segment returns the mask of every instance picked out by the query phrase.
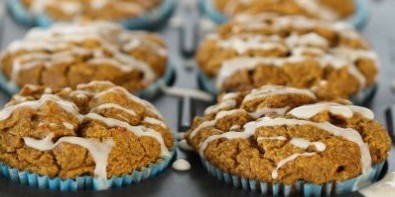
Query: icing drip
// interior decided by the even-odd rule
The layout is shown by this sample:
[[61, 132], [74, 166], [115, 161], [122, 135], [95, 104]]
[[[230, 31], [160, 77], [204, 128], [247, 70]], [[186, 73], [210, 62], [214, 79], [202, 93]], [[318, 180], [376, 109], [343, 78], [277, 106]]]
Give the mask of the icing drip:
[[273, 137], [259, 137], [258, 136], [257, 141], [267, 140], [271, 140], [286, 141], [287, 139], [287, 138], [283, 136], [277, 136]]
[[256, 109], [258, 110], [254, 112], [250, 112], [249, 114], [252, 118], [257, 119], [267, 114], [271, 114], [273, 113], [281, 115], [285, 114], [288, 111], [289, 107], [279, 108], [270, 108], [264, 107], [266, 108]]
[[230, 129], [231, 131], [234, 130], [240, 129], [242, 127], [239, 125], [233, 125]]
[[318, 141], [316, 142], [311, 142], [305, 139], [301, 138], [294, 138], [289, 142], [293, 145], [302, 149], [306, 150], [309, 146], [314, 145], [319, 152], [323, 152], [326, 148], [326, 145], [323, 143]]
[[64, 122], [62, 123], [65, 128], [72, 130], [74, 129], [74, 126], [70, 123]]
[[[99, 93], [95, 94], [94, 98], [97, 98], [102, 97], [108, 94], [116, 92], [121, 92], [129, 99], [134, 102], [142, 105], [146, 107], [149, 111], [162, 119], [164, 119], [153, 105], [146, 101], [142, 100], [128, 92], [125, 88], [119, 86], [115, 86]], [[77, 88], [90, 87], [88, 86], [77, 86]]]
[[33, 0], [30, 9], [34, 14], [39, 14], [46, 11], [49, 6], [54, 6], [67, 14], [72, 15], [76, 15], [72, 18], [77, 18], [83, 16], [84, 7], [82, 6], [87, 6], [91, 9], [100, 11], [100, 10], [104, 9], [108, 6], [113, 6], [116, 10], [127, 11], [130, 13], [134, 13], [135, 15], [139, 15], [143, 14], [146, 10], [144, 6], [134, 2], [128, 2], [116, 0], [90, 0], [86, 5], [81, 2], [72, 1], [66, 0]]
[[[72, 63], [81, 56], [92, 58], [86, 61], [87, 65], [93, 66], [104, 63], [114, 67], [123, 72], [129, 72], [137, 70], [143, 73], [143, 80], [148, 83], [155, 79], [156, 76], [151, 67], [146, 62], [140, 61], [121, 49], [134, 49], [129, 47], [135, 40], [139, 41], [150, 48], [156, 53], [162, 56], [167, 56], [166, 50], [158, 44], [143, 38], [144, 32], [128, 32], [120, 26], [109, 23], [102, 22], [98, 22], [88, 25], [67, 25], [63, 24], [55, 25], [49, 29], [34, 29], [29, 32], [23, 40], [13, 42], [7, 50], [10, 53], [15, 53], [22, 50], [31, 52], [13, 59], [12, 73], [11, 80], [16, 82], [18, 75], [22, 70], [31, 69], [43, 65], [48, 68], [49, 67], [58, 65], [61, 63]], [[100, 43], [99, 47], [93, 48], [89, 48], [77, 45], [87, 40], [92, 40]], [[36, 52], [37, 51], [48, 51], [48, 53]]]
[[[249, 114], [251, 117], [256, 119], [264, 115], [268, 114], [275, 113], [279, 115], [284, 115], [289, 108], [290, 107], [287, 107], [283, 108], [267, 108], [257, 109], [257, 111], [248, 113], [244, 109], [236, 109], [228, 111], [222, 111], [217, 114], [214, 120], [208, 121], [206, 121], [202, 123], [191, 132], [189, 136], [191, 140], [195, 135], [199, 133], [201, 129], [209, 127], [214, 127], [219, 119], [223, 118], [227, 116], [236, 115], [234, 114], [245, 112]], [[236, 126], [240, 127], [239, 125]], [[229, 129], [232, 130], [232, 129], [233, 128]]]
[[39, 100], [23, 102], [15, 105], [6, 106], [3, 110], [0, 111], [0, 121], [7, 119], [11, 116], [11, 115], [16, 109], [25, 107], [34, 109], [38, 109], [47, 102], [49, 101], [56, 102], [58, 105], [60, 107], [67, 112], [73, 115], [81, 121], [83, 117], [81, 114], [79, 114], [77, 106], [75, 104], [68, 101], [63, 100], [57, 96], [53, 95], [44, 94]]
[[338, 14], [333, 10], [326, 6], [316, 0], [295, 0], [295, 4], [296, 2], [301, 8], [314, 15], [318, 16], [322, 19], [333, 21], [339, 18]]
[[342, 116], [346, 118], [351, 118], [355, 112], [366, 118], [370, 120], [374, 119], [374, 113], [370, 110], [366, 108], [358, 106], [350, 105], [341, 105], [337, 103], [331, 103], [323, 102], [325, 103], [320, 103], [308, 105], [306, 105], [295, 108], [288, 112], [291, 115], [295, 117], [305, 119], [309, 119], [320, 113], [324, 111], [329, 111], [331, 114], [338, 115]]
[[199, 151], [201, 156], [204, 157], [204, 151], [207, 147], [209, 143], [218, 139], [224, 138], [229, 139], [235, 139], [239, 138], [246, 139], [254, 135], [256, 130], [261, 127], [285, 126], [298, 125], [308, 125], [313, 126], [328, 132], [336, 136], [341, 137], [345, 139], [355, 143], [359, 146], [361, 157], [362, 174], [367, 174], [371, 169], [371, 158], [368, 145], [364, 142], [361, 135], [356, 130], [349, 128], [345, 129], [334, 125], [327, 122], [321, 123], [317, 123], [309, 121], [296, 119], [276, 118], [273, 119], [268, 117], [264, 117], [254, 122], [251, 122], [244, 125], [244, 132], [234, 132], [230, 131], [219, 135], [215, 135], [211, 136], [204, 140], [200, 147]]
[[311, 98], [316, 99], [316, 96], [310, 91], [306, 89], [300, 89], [289, 87], [267, 85], [262, 88], [258, 89], [253, 89], [250, 94], [246, 95], [243, 101], [243, 103], [257, 99], [261, 99], [269, 96], [280, 95], [295, 94], [299, 94], [307, 96]]
[[204, 113], [206, 115], [213, 113], [215, 113], [224, 109], [228, 108], [232, 108], [236, 106], [236, 104], [237, 104], [235, 99], [237, 98], [238, 94], [236, 93], [228, 93], [223, 96], [222, 99], [219, 104], [211, 106], [206, 109]]
[[252, 70], [259, 66], [270, 66], [281, 67], [287, 64], [296, 64], [301, 63], [310, 59], [314, 60], [322, 67], [331, 66], [335, 68], [341, 68], [347, 66], [349, 73], [353, 76], [359, 81], [361, 90], [366, 86], [366, 80], [364, 75], [357, 69], [355, 64], [346, 59], [337, 56], [331, 55], [318, 56], [313, 58], [300, 55], [301, 54], [296, 54], [288, 57], [237, 57], [223, 62], [217, 77], [216, 82], [216, 87], [220, 89], [223, 85], [224, 81], [239, 71], [246, 69], [248, 70]]
[[101, 116], [101, 115], [93, 113], [89, 113], [84, 117], [100, 121], [106, 124], [107, 126], [112, 127], [121, 127], [126, 129], [134, 134], [139, 137], [142, 136], [147, 136], [151, 137], [155, 139], [160, 143], [161, 147], [161, 156], [168, 156], [170, 155], [169, 151], [166, 146], [162, 137], [160, 133], [158, 132], [143, 126], [132, 126], [125, 122], [115, 119]]
[[228, 39], [224, 40], [221, 39], [216, 35], [208, 38], [215, 40], [218, 43], [220, 47], [225, 48], [230, 48], [236, 50], [239, 55], [243, 54], [249, 50], [250, 49], [266, 50], [268, 51], [276, 49], [285, 51], [286, 49], [284, 45], [278, 42], [282, 39], [278, 36], [265, 37], [260, 35], [235, 35], [232, 37]]
[[304, 157], [313, 156], [317, 153], [295, 153], [288, 157], [284, 159], [283, 159], [279, 162], [278, 163], [275, 169], [276, 170], [273, 170], [271, 175], [273, 179], [276, 179], [278, 176], [278, 170], [286, 164], [291, 161], [292, 161], [301, 156], [306, 156]]
[[112, 148], [116, 143], [111, 139], [107, 139], [102, 142], [97, 139], [89, 139], [77, 137], [62, 137], [58, 139], [56, 143], [53, 143], [52, 140], [55, 135], [51, 134], [41, 140], [37, 140], [29, 137], [23, 137], [25, 143], [28, 147], [42, 151], [48, 151], [53, 149], [61, 143], [68, 143], [78, 145], [88, 150], [90, 154], [95, 162], [95, 166], [94, 173], [95, 177], [101, 180], [107, 180], [107, 172], [106, 170], [108, 157], [110, 153]]
[[[359, 83], [360, 91], [366, 86], [366, 78], [362, 72], [357, 68], [356, 64], [358, 60], [365, 59], [373, 61], [376, 66], [379, 63], [375, 52], [369, 49], [356, 49], [344, 46], [340, 46], [334, 47], [330, 45], [327, 39], [314, 32], [309, 32], [302, 34], [298, 30], [314, 29], [316, 27], [320, 27], [333, 30], [342, 37], [349, 39], [356, 39], [368, 48], [368, 44], [364, 40], [353, 28], [346, 24], [340, 22], [336, 23], [331, 23], [326, 21], [314, 20], [299, 16], [281, 16], [274, 14], [248, 15], [244, 14], [236, 16], [232, 28], [232, 37], [221, 40], [219, 35], [210, 36], [209, 39], [217, 40], [219, 46], [223, 48], [230, 48], [237, 49], [240, 57], [237, 57], [223, 62], [216, 78], [216, 87], [220, 89], [226, 79], [241, 70], [252, 70], [259, 66], [272, 66], [281, 67], [286, 64], [301, 63], [308, 60], [313, 60], [323, 67], [331, 66], [337, 69], [347, 67], [349, 74], [353, 76]], [[247, 49], [258, 49], [264, 45], [270, 45], [274, 48], [274, 43], [285, 46], [290, 55], [286, 57], [247, 57], [241, 56]], [[289, 29], [291, 26], [293, 30], [288, 37], [275, 39], [276, 35], [266, 36], [262, 36], [251, 33], [246, 33], [242, 30], [256, 30], [273, 29], [280, 32], [285, 29]], [[264, 40], [260, 46], [255, 46], [260, 40]], [[252, 40], [256, 41], [251, 45]]]
[[155, 125], [158, 125], [164, 128], [167, 128], [166, 124], [162, 121], [154, 118], [149, 117], [145, 117], [144, 120], [144, 122]]
[[127, 109], [118, 104], [112, 103], [104, 103], [106, 104], [102, 104], [98, 106], [92, 110], [90, 111], [95, 111], [95, 112], [105, 109], [116, 109], [128, 114], [132, 116], [136, 116], [136, 112], [135, 111], [131, 109]]

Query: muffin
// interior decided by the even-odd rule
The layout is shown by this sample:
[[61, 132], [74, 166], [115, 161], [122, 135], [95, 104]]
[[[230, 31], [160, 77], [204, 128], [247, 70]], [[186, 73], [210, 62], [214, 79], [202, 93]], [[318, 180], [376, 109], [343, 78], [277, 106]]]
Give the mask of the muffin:
[[[47, 29], [31, 29], [24, 38], [13, 42], [4, 50], [0, 56], [0, 69], [4, 76], [6, 84], [13, 84], [20, 87], [26, 84], [42, 85], [53, 88], [71, 87], [75, 88], [78, 84], [85, 83], [95, 80], [107, 80], [124, 87], [131, 92], [137, 92], [142, 90], [154, 83], [165, 74], [168, 59], [167, 52], [164, 41], [157, 34], [140, 31], [129, 31], [114, 23], [100, 22], [94, 23], [59, 24]], [[9, 92], [15, 93], [16, 89]]]
[[52, 18], [56, 20], [70, 21], [75, 19], [94, 20], [108, 20], [112, 21], [138, 17], [159, 7], [163, 0], [152, 0], [148, 1], [140, 0], [69, 0], [56, 0], [44, 1], [36, 0], [21, 0], [22, 5], [26, 7], [31, 13], [36, 14], [47, 13]]
[[377, 56], [367, 41], [350, 26], [342, 22], [328, 22], [306, 18], [301, 16], [281, 16], [274, 14], [262, 14], [258, 16], [244, 15], [238, 16], [228, 23], [219, 27], [216, 33], [207, 36], [198, 49], [196, 59], [204, 75], [214, 80], [216, 89], [220, 92], [246, 90], [268, 84], [281, 85], [311, 89], [316, 93], [318, 98], [328, 100], [340, 98], [347, 99], [362, 92], [375, 85], [378, 68]]
[[345, 0], [341, 1], [327, 0], [279, 0], [281, 1], [265, 0], [212, 0], [215, 8], [216, 9], [227, 16], [234, 16], [242, 13], [245, 14], [258, 14], [266, 12], [278, 13], [282, 15], [303, 15], [308, 17], [333, 21], [343, 19], [348, 17], [352, 15], [355, 11], [355, 7], [354, 0]]
[[310, 90], [279, 86], [262, 86], [261, 88], [248, 91], [224, 94], [219, 99], [217, 104], [207, 109], [203, 117], [196, 117], [191, 128], [187, 133], [186, 138], [188, 142], [200, 155], [206, 168], [222, 179], [230, 181], [235, 185], [242, 184], [244, 188], [255, 190], [268, 194], [289, 196], [296, 193], [309, 192], [314, 187], [318, 195], [340, 193], [345, 191], [341, 183], [351, 186], [355, 189], [361, 187], [374, 179], [379, 172], [390, 151], [391, 141], [385, 129], [378, 121], [374, 120], [374, 114], [367, 108], [351, 105], [345, 100], [326, 102], [319, 102], [316, 95]]
[[[19, 178], [19, 183], [26, 183], [25, 178], [28, 177], [30, 186], [38, 186], [42, 188], [67, 190], [80, 189], [91, 189], [88, 185], [92, 185], [93, 189], [106, 189], [112, 186], [118, 186], [131, 184], [155, 175], [167, 166], [173, 153], [173, 137], [163, 118], [151, 104], [132, 95], [124, 88], [108, 82], [95, 81], [88, 84], [81, 84], [74, 88], [53, 89], [46, 87], [30, 85], [24, 86], [20, 93], [13, 96], [11, 100], [0, 112], [1, 116], [0, 125], [0, 158], [3, 176], [12, 178], [16, 168], [18, 174], [29, 173], [24, 177]], [[43, 185], [39, 185], [42, 179], [49, 180]], [[35, 180], [30, 180], [32, 176], [36, 176]], [[75, 184], [69, 186], [70, 182]]]

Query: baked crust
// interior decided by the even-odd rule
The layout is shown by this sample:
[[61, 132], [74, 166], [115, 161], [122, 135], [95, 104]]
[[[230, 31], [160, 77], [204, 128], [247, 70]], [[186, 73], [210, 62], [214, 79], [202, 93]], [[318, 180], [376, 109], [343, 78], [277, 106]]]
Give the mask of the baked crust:
[[350, 105], [348, 101], [342, 100], [334, 102], [318, 102], [315, 95], [310, 90], [276, 86], [265, 86], [251, 91], [224, 94], [220, 97], [217, 104], [207, 109], [203, 117], [196, 117], [191, 128], [187, 133], [186, 138], [190, 145], [207, 161], [224, 172], [244, 178], [273, 183], [293, 184], [300, 180], [316, 184], [320, 184], [351, 179], [367, 172], [371, 166], [383, 162], [388, 156], [391, 146], [391, 141], [385, 128], [376, 121], [372, 112], [366, 108]]
[[[51, 177], [59, 177], [63, 179], [74, 178], [85, 175], [98, 176], [96, 168], [104, 165], [106, 178], [130, 174], [135, 170], [139, 170], [151, 163], [160, 162], [162, 157], [168, 152], [173, 145], [173, 136], [161, 116], [151, 104], [128, 93], [126, 89], [108, 82], [95, 82], [80, 85], [75, 89], [68, 88], [60, 89], [53, 89], [30, 85], [24, 87], [19, 94], [15, 95], [0, 113], [1, 118], [0, 125], [0, 160], [7, 165], [22, 171], [26, 170]], [[43, 150], [45, 144], [53, 146], [52, 142], [57, 144], [53, 147]], [[104, 157], [108, 159], [99, 160]]]
[[316, 0], [312, 1], [304, 0], [282, 0], [278, 1], [268, 0], [214, 0], [214, 4], [217, 9], [223, 13], [229, 16], [234, 16], [241, 13], [246, 14], [258, 14], [266, 12], [270, 12], [277, 13], [283, 15], [301, 15], [313, 18], [328, 20], [338, 20], [351, 16], [355, 11], [355, 5], [353, 0], [336, 1], [330, 0]]
[[75, 24], [59, 24], [47, 29], [33, 29], [21, 40], [15, 41], [8, 46], [3, 52], [0, 57], [0, 67], [7, 79], [19, 86], [27, 84], [43, 85], [51, 88], [74, 87], [81, 83], [87, 83], [94, 80], [108, 80], [127, 89], [132, 92], [137, 92], [147, 87], [164, 74], [167, 64], [167, 51], [163, 40], [157, 34], [140, 31], [129, 31], [117, 24], [102, 22], [97, 23]]
[[246, 90], [268, 84], [282, 85], [303, 88], [313, 89], [320, 98], [329, 100], [339, 98], [348, 99], [352, 96], [375, 84], [378, 71], [378, 63], [377, 56], [365, 39], [350, 26], [341, 22], [333, 23], [305, 18], [300, 16], [279, 16], [275, 14], [262, 14], [257, 16], [241, 15], [219, 27], [216, 33], [207, 36], [198, 49], [196, 59], [202, 71], [208, 76], [216, 80], [215, 85], [220, 92]]
[[52, 0], [43, 2], [38, 0], [22, 0], [22, 3], [34, 14], [39, 14], [43, 12], [47, 13], [52, 19], [68, 21], [77, 19], [80, 20], [113, 20], [111, 21], [134, 18], [140, 16], [156, 8], [162, 3], [162, 0], [148, 0], [150, 1], [142, 0]]

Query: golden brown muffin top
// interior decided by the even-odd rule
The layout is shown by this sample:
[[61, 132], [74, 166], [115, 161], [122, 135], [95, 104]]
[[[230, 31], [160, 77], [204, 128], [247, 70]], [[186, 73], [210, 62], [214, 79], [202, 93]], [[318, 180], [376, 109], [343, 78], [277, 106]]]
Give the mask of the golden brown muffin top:
[[138, 91], [146, 87], [164, 74], [167, 62], [167, 52], [164, 42], [157, 34], [140, 31], [128, 31], [121, 26], [113, 23], [99, 22], [95, 23], [58, 24], [46, 29], [42, 29], [38, 28], [30, 30], [23, 39], [12, 42], [3, 52], [0, 57], [0, 65], [3, 72], [10, 81], [20, 86], [27, 84], [43, 85], [56, 88], [69, 87], [75, 87], [81, 83], [87, 83], [93, 80], [108, 80], [125, 87], [130, 91]]
[[313, 18], [328, 20], [332, 21], [337, 20], [348, 17], [354, 13], [355, 9], [354, 0], [333, 1], [335, 0], [214, 0], [214, 4], [220, 11], [229, 16], [234, 16], [241, 13], [248, 14], [258, 14], [266, 12], [270, 12], [277, 13], [283, 15], [302, 15]]
[[197, 54], [197, 60], [203, 72], [207, 75], [215, 78], [215, 86], [221, 91], [229, 91], [246, 90], [268, 84], [284, 85], [301, 88], [313, 88], [320, 98], [333, 99], [338, 97], [347, 99], [351, 96], [374, 84], [378, 70], [377, 56], [365, 39], [346, 23], [338, 22], [334, 23], [310, 19], [300, 16], [279, 16], [275, 14], [262, 14], [257, 16], [245, 15], [238, 16], [229, 22], [219, 27], [217, 33], [208, 35], [199, 48]]
[[60, 89], [53, 89], [30, 85], [25, 86], [0, 112], [0, 161], [12, 167], [51, 177], [59, 177], [63, 179], [74, 178], [85, 175], [89, 175], [101, 179], [130, 174], [135, 170], [140, 170], [150, 164], [162, 161], [164, 156], [169, 156], [169, 150], [173, 145], [171, 132], [165, 123], [162, 117], [151, 104], [130, 94], [126, 89], [108, 82], [100, 82], [96, 81], [88, 84], [81, 84], [75, 89], [68, 88]]
[[22, 0], [22, 3], [34, 14], [40, 14], [43, 12], [48, 13], [50, 17], [59, 20], [119, 20], [137, 17], [142, 15], [154, 9], [159, 6], [162, 0], [90, 0], [48, 0], [44, 1], [38, 0]]
[[225, 94], [219, 98], [218, 103], [205, 111], [204, 117], [196, 117], [192, 126], [186, 136], [187, 140], [202, 157], [218, 168], [227, 173], [249, 179], [275, 183], [292, 184], [300, 180], [317, 184], [346, 180], [370, 172], [371, 166], [382, 162], [387, 158], [391, 145], [391, 141], [386, 131], [374, 118], [373, 112], [366, 108], [350, 105], [347, 101], [327, 102], [318, 102], [315, 95], [310, 90], [278, 86], [264, 86], [260, 88], [243, 92]]

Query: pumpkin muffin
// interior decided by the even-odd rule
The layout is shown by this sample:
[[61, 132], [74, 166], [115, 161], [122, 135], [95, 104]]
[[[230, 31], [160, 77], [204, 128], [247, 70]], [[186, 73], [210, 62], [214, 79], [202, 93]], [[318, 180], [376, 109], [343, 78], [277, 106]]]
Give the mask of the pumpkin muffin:
[[[249, 91], [225, 94], [220, 96], [217, 104], [207, 109], [203, 117], [196, 117], [191, 128], [187, 133], [186, 138], [190, 145], [199, 153], [203, 160], [224, 173], [246, 180], [253, 180], [257, 182], [264, 182], [270, 185], [280, 184], [291, 187], [293, 194], [301, 192], [295, 185], [301, 182], [312, 184], [326, 185], [353, 179], [362, 175], [370, 176], [373, 167], [382, 164], [388, 156], [391, 146], [391, 141], [385, 129], [378, 121], [374, 120], [374, 113], [366, 108], [350, 105], [348, 101], [342, 100], [327, 102], [318, 102], [317, 95], [306, 89], [300, 89], [278, 86], [265, 86]], [[254, 189], [263, 190], [257, 183]], [[336, 188], [329, 188], [329, 193], [333, 192]]]
[[[134, 171], [150, 168], [152, 164], [163, 162], [165, 157], [169, 157], [173, 143], [172, 133], [164, 122], [163, 118], [151, 104], [130, 94], [125, 88], [115, 85], [110, 82], [101, 82], [95, 81], [88, 84], [82, 84], [74, 88], [54, 89], [31, 85], [24, 86], [20, 93], [13, 96], [11, 100], [0, 112], [0, 161], [9, 167], [43, 176], [47, 176], [52, 179], [57, 178], [63, 180], [70, 179], [74, 180], [84, 176], [89, 176], [102, 181], [117, 177], [132, 175]], [[104, 190], [112, 185], [105, 185]]]
[[87, 83], [93, 80], [107, 80], [124, 87], [129, 91], [136, 92], [144, 89], [164, 75], [167, 65], [167, 52], [163, 39], [156, 34], [139, 31], [129, 31], [114, 23], [99, 22], [95, 23], [59, 24], [47, 29], [31, 29], [24, 38], [13, 42], [4, 50], [0, 56], [0, 68], [7, 81], [20, 87], [26, 84], [42, 85], [53, 88], [71, 87], [75, 88], [78, 84]]
[[215, 8], [220, 12], [228, 16], [234, 16], [242, 13], [245, 14], [250, 14], [254, 15], [266, 12], [270, 12], [277, 13], [283, 15], [303, 15], [308, 17], [333, 21], [342, 19], [351, 16], [355, 11], [355, 7], [354, 0], [344, 0], [342, 1], [326, 0], [258, 0], [212, 0]]
[[377, 56], [367, 41], [349, 25], [342, 22], [334, 23], [311, 19], [300, 16], [279, 16], [275, 14], [262, 14], [257, 16], [245, 15], [238, 16], [226, 24], [219, 27], [216, 33], [207, 36], [200, 46], [198, 50], [196, 59], [203, 73], [215, 81], [215, 86], [220, 92], [246, 90], [268, 84], [283, 85], [301, 88], [308, 88], [313, 90], [319, 98], [328, 100], [340, 98], [347, 99], [375, 85], [378, 71], [378, 63]]
[[95, 20], [109, 20], [113, 21], [138, 17], [158, 7], [162, 2], [162, 0], [148, 0], [150, 1], [142, 0], [48, 0], [44, 1], [38, 0], [21, 0], [22, 4], [29, 9], [32, 14], [39, 14], [43, 12], [47, 13], [52, 18], [56, 20], [63, 20], [68, 21], [76, 19]]

